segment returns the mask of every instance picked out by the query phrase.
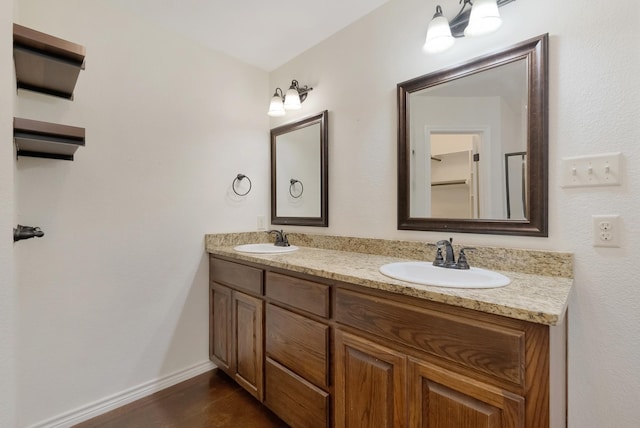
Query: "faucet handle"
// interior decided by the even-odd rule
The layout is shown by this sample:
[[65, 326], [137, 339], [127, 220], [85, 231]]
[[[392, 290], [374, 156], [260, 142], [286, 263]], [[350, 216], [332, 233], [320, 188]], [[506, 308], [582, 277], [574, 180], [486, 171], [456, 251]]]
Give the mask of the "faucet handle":
[[442, 252], [442, 247], [438, 246], [437, 249], [436, 256], [433, 262], [433, 265], [436, 266], [443, 266], [445, 263], [444, 258]]
[[471, 247], [463, 247], [465, 248], [461, 248], [459, 254], [457, 264], [457, 268], [460, 269], [470, 269], [468, 262], [466, 257], [465, 250], [469, 250], [473, 251], [477, 248]]
[[464, 248], [460, 250], [457, 263], [456, 264], [456, 268], [458, 269], [467, 270], [465, 269], [470, 269], [470, 267], [466, 258], [466, 255], [464, 251], [465, 250]]

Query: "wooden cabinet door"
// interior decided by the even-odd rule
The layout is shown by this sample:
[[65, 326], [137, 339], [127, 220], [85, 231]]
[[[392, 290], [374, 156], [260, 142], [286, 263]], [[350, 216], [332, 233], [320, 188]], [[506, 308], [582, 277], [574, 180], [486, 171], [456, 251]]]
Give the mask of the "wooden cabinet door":
[[409, 402], [409, 427], [417, 428], [524, 428], [524, 398], [504, 390], [447, 370], [426, 362], [409, 359], [408, 366]]
[[336, 329], [335, 334], [335, 422], [336, 428], [401, 428], [406, 426], [406, 403], [405, 399], [406, 377], [406, 357], [401, 353], [370, 341]]
[[223, 371], [233, 377], [234, 366], [233, 361], [232, 324], [232, 290], [224, 286], [212, 282], [210, 289], [210, 338], [209, 342], [210, 348], [209, 352], [211, 360]]
[[233, 324], [234, 356], [235, 369], [234, 378], [245, 389], [261, 401], [263, 400], [263, 317], [263, 300], [234, 291], [232, 295], [233, 309]]

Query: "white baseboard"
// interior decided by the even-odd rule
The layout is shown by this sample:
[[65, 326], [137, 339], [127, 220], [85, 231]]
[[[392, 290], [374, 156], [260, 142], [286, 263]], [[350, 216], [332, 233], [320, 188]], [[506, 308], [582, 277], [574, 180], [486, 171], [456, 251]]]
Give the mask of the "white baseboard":
[[169, 387], [218, 367], [210, 361], [206, 361], [193, 366], [145, 383], [86, 405], [74, 410], [54, 417], [31, 426], [30, 428], [67, 428], [79, 423], [100, 415], [137, 400], [145, 397]]

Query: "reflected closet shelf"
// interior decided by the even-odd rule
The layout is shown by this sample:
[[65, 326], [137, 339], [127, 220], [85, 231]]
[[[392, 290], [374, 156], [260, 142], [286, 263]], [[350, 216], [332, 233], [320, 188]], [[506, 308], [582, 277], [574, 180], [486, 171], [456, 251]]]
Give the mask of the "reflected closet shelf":
[[458, 179], [456, 180], [451, 180], [435, 181], [431, 183], [432, 188], [433, 187], [439, 186], [460, 185], [466, 185], [468, 184], [468, 180], [464, 179]]

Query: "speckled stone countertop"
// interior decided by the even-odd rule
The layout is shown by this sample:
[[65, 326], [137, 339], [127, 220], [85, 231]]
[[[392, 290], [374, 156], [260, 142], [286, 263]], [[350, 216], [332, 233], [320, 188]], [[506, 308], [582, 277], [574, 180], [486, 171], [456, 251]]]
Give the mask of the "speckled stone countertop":
[[469, 263], [473, 266], [495, 270], [509, 277], [512, 283], [505, 287], [489, 289], [461, 289], [420, 285], [397, 280], [381, 275], [379, 267], [388, 263], [412, 260], [432, 260], [435, 249], [419, 242], [323, 236], [302, 234], [289, 234], [289, 241], [300, 248], [294, 252], [268, 255], [236, 252], [232, 247], [246, 243], [271, 242], [268, 235], [262, 232], [242, 233], [209, 235], [205, 236], [205, 248], [207, 252], [240, 261], [258, 263], [268, 266], [410, 296], [451, 305], [547, 325], [556, 325], [562, 322], [573, 282], [572, 275], [572, 255], [568, 253], [547, 252], [532, 250], [516, 250], [487, 247], [477, 247], [472, 256], [468, 255]]

